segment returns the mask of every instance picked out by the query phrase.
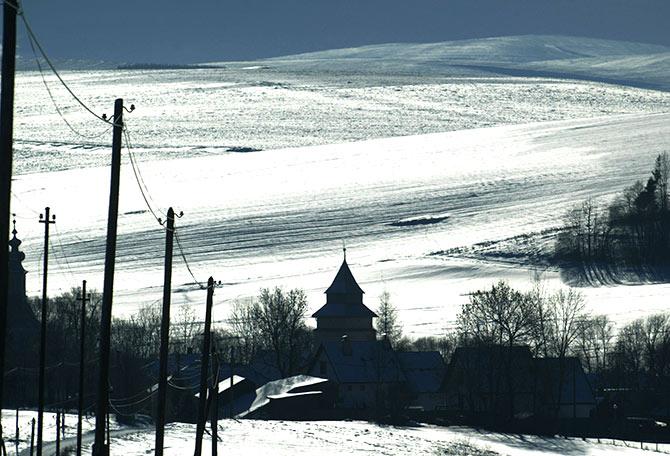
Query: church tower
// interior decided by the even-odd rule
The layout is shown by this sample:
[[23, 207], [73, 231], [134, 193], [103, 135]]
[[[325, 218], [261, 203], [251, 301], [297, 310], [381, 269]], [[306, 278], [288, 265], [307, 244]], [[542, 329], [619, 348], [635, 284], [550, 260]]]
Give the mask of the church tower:
[[7, 330], [9, 338], [8, 345], [11, 349], [20, 346], [26, 347], [29, 341], [34, 339], [37, 335], [39, 331], [39, 324], [28, 304], [26, 293], [26, 271], [23, 267], [22, 263], [25, 258], [25, 254], [18, 249], [22, 242], [17, 238], [16, 221], [14, 219], [13, 224], [12, 238], [9, 242], [10, 249], [8, 267], [9, 276], [8, 291]]
[[376, 339], [376, 333], [371, 320], [378, 316], [363, 304], [363, 291], [357, 283], [346, 261], [346, 247], [343, 262], [332, 283], [326, 291], [326, 304], [313, 314], [317, 324], [315, 331], [315, 336], [317, 343], [327, 341], [341, 341], [344, 335], [351, 341], [372, 341]]

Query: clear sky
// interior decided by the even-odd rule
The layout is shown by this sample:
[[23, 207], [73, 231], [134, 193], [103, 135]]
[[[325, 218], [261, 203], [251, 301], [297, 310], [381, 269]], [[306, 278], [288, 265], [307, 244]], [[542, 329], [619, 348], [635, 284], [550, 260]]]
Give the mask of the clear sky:
[[[556, 34], [626, 40], [670, 45], [670, 0], [194, 0], [112, 0], [23, 0], [24, 7], [35, 31], [49, 54], [56, 58], [92, 59], [122, 62], [189, 63], [226, 60], [251, 59], [310, 51], [388, 42], [432, 42], [458, 39], [521, 34]], [[19, 53], [30, 55], [27, 41], [20, 39]]]

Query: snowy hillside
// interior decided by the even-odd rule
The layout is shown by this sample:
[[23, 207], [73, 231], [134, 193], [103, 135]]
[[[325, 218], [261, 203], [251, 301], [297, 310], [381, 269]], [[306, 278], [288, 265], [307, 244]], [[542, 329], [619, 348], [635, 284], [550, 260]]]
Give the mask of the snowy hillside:
[[291, 67], [296, 71], [302, 70], [319, 71], [341, 71], [381, 73], [391, 71], [417, 72], [439, 74], [446, 76], [488, 74], [573, 78], [608, 82], [666, 90], [670, 90], [670, 48], [664, 46], [587, 38], [558, 36], [528, 35], [424, 44], [398, 43], [375, 45], [310, 53], [265, 60], [269, 66]]
[[[177, 223], [182, 245], [200, 282], [212, 275], [225, 284], [216, 294], [215, 318], [225, 319], [234, 300], [255, 295], [260, 287], [277, 285], [306, 288], [312, 310], [323, 304], [323, 291], [331, 282], [341, 260], [341, 241], [347, 240], [351, 269], [366, 293], [366, 302], [374, 308], [378, 294], [388, 288], [408, 334], [439, 334], [451, 326], [465, 294], [503, 276], [524, 285], [531, 274], [523, 266], [431, 254], [435, 252], [547, 230], [560, 225], [565, 209], [588, 197], [608, 197], [648, 173], [655, 155], [670, 148], [670, 114], [640, 114], [498, 127], [311, 147], [155, 161], [140, 165], [153, 207], [164, 211], [170, 205], [186, 213]], [[39, 293], [41, 234], [36, 215], [48, 204], [58, 217], [50, 280], [51, 292], [66, 290], [86, 277], [91, 287], [101, 288], [109, 172], [108, 167], [19, 175], [13, 185], [13, 207], [22, 209], [19, 229], [26, 249], [29, 293]], [[116, 312], [128, 313], [140, 305], [161, 300], [163, 231], [147, 211], [130, 166], [126, 163], [122, 171], [119, 241], [115, 292]], [[585, 290], [589, 307], [623, 321], [664, 308], [669, 285], [621, 286]], [[204, 303], [204, 293], [195, 287], [179, 256], [175, 261], [173, 302]], [[429, 224], [398, 223], [409, 220], [440, 220]]]

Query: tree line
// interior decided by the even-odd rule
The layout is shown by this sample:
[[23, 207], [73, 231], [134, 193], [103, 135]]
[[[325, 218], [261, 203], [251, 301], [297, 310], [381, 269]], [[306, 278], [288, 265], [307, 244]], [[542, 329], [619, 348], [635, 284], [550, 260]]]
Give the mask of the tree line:
[[[499, 281], [490, 288], [472, 293], [459, 314], [456, 334], [457, 346], [501, 347], [528, 346], [534, 356], [559, 358], [559, 379], [566, 367], [565, 358], [578, 357], [585, 372], [592, 375], [594, 391], [627, 391], [635, 393], [641, 399], [631, 406], [635, 413], [648, 414], [662, 403], [670, 408], [670, 398], [667, 393], [670, 387], [670, 313], [662, 312], [634, 320], [616, 329], [615, 323], [606, 315], [594, 315], [587, 312], [582, 294], [571, 288], [547, 292], [541, 282], [536, 280], [530, 291], [515, 290], [506, 281]], [[503, 364], [505, 351], [501, 351]]]
[[670, 175], [670, 160], [666, 152], [657, 156], [651, 174], [646, 182], [639, 180], [625, 189], [608, 204], [601, 204], [589, 199], [570, 209], [566, 215], [563, 229], [555, 244], [555, 258], [574, 278], [591, 283], [601, 283], [615, 281], [631, 276], [644, 279], [667, 278], [670, 265], [670, 201], [668, 191], [668, 183]]

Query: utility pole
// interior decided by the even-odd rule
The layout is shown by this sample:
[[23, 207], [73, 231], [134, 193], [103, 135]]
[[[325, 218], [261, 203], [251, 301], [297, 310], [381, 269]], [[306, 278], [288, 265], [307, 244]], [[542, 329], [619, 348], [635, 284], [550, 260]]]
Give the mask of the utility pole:
[[0, 241], [3, 245], [0, 249], [0, 409], [4, 409], [4, 384], [6, 332], [7, 323], [8, 293], [9, 274], [8, 269], [8, 249], [5, 244], [9, 238], [9, 230], [13, 151], [13, 117], [16, 43], [16, 15], [18, 7], [16, 0], [5, 0], [3, 8], [3, 31], [0, 106]]
[[56, 435], [55, 450], [55, 454], [56, 456], [60, 456], [60, 446], [61, 438], [60, 436], [61, 430], [60, 431], [61, 426], [61, 413], [59, 409], [56, 414]]
[[208, 278], [207, 290], [206, 313], [201, 363], [200, 383], [198, 413], [198, 419], [196, 431], [195, 456], [201, 456], [202, 450], [202, 441], [206, 422], [207, 388], [207, 384], [209, 365], [209, 356], [211, 344], [211, 316], [213, 303], [214, 281], [212, 277]]
[[214, 381], [211, 390], [211, 424], [212, 446], [212, 456], [218, 456], [218, 412], [219, 406], [218, 402], [219, 396], [219, 372], [220, 368], [219, 361], [219, 356], [214, 346], [212, 347], [212, 351], [214, 375]]
[[230, 401], [230, 418], [233, 419], [234, 417], [234, 393], [233, 389], [234, 385], [234, 346], [235, 345], [231, 344], [230, 349], [230, 395], [229, 393]]
[[39, 223], [44, 223], [45, 227], [43, 263], [43, 283], [41, 309], [41, 326], [39, 359], [40, 363], [39, 369], [38, 400], [38, 418], [37, 441], [37, 456], [42, 456], [43, 420], [45, 398], [45, 382], [47, 319], [47, 289], [48, 267], [49, 237], [49, 228], [51, 224], [55, 224], [55, 215], [50, 216], [50, 208], [46, 206], [44, 214], [40, 214], [40, 218]]
[[108, 382], [110, 365], [111, 326], [114, 273], [116, 250], [121, 154], [123, 123], [123, 99], [115, 99], [114, 115], [112, 119], [113, 123], [113, 137], [109, 205], [104, 278], [100, 333], [100, 360], [96, 412], [95, 441], [92, 452], [93, 456], [109, 456], [109, 448], [105, 441], [106, 416], [108, 412], [109, 394]]
[[167, 213], [165, 251], [164, 282], [163, 304], [162, 311], [160, 355], [156, 420], [155, 449], [155, 456], [163, 456], [164, 435], [167, 386], [170, 319], [170, 307], [171, 287], [174, 231], [175, 229], [175, 215], [172, 207], [170, 207]]
[[35, 420], [34, 417], [31, 421], [31, 431], [30, 450], [30, 456], [33, 456], [34, 452], [35, 434]]
[[85, 361], [85, 351], [86, 329], [86, 303], [90, 301], [90, 294], [87, 294], [86, 288], [87, 282], [83, 279], [81, 296], [76, 299], [81, 301], [81, 316], [80, 323], [81, 327], [80, 336], [80, 354], [79, 385], [78, 408], [77, 436], [76, 455], [81, 456], [82, 448], [82, 420], [84, 400]]

